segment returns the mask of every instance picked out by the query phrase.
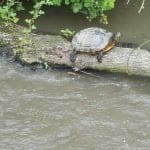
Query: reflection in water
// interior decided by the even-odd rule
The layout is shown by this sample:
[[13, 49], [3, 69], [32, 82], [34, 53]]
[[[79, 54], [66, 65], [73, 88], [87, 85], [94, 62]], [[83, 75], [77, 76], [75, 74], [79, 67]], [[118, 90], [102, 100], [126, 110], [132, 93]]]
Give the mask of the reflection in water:
[[105, 73], [96, 78], [83, 75], [79, 78], [74, 78], [74, 79], [65, 72], [56, 71], [38, 72], [34, 72], [16, 65], [6, 63], [6, 61], [0, 60], [0, 83], [1, 87], [0, 94], [0, 149], [8, 150], [13, 149], [18, 150], [22, 149], [45, 150], [53, 149], [60, 150], [89, 150], [112, 149], [133, 149], [148, 150], [150, 146], [150, 93], [149, 95], [150, 88], [149, 79], [143, 79], [135, 77], [129, 77], [120, 76], [116, 74], [112, 75]]

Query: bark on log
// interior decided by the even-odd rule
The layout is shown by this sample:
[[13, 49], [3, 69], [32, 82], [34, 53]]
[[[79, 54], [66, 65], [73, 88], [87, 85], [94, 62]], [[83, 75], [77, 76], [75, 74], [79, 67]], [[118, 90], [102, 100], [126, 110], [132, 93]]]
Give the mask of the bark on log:
[[[18, 40], [18, 36], [22, 36], [21, 33], [22, 28], [17, 26], [13, 27], [15, 28], [15, 35], [14, 32], [9, 32], [9, 33], [4, 30], [5, 27], [0, 24], [0, 53], [5, 52], [6, 48], [10, 55], [10, 53], [22, 63], [25, 64], [30, 65], [38, 63], [40, 64], [42, 63], [46, 63], [49, 65], [63, 65], [70, 67], [74, 67], [74, 65], [69, 59], [70, 52], [72, 51], [71, 43], [67, 41], [67, 40], [60, 36], [52, 35], [41, 35], [33, 34], [33, 33], [29, 35], [29, 41], [30, 41], [28, 45], [21, 47], [19, 45]], [[81, 54], [77, 55], [75, 66], [79, 67], [92, 69], [100, 71], [102, 70], [106, 70], [111, 72], [115, 72], [126, 73], [130, 75], [137, 75], [150, 77], [150, 51], [143, 49], [124, 48], [120, 47], [114, 47], [113, 50], [104, 55], [102, 62], [103, 63], [98, 63], [96, 57], [97, 56], [93, 56], [85, 54]], [[18, 49], [19, 49], [21, 53], [20, 52], [18, 56]]]

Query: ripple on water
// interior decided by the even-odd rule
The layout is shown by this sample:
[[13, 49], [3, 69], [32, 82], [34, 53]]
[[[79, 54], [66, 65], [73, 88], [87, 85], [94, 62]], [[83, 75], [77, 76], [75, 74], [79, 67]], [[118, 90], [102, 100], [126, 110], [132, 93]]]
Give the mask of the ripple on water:
[[109, 74], [101, 74], [99, 78], [90, 77], [86, 75], [82, 75], [78, 78], [68, 76], [66, 72], [55, 71], [39, 72], [33, 72], [27, 69], [11, 65], [5, 62], [0, 62], [0, 82], [1, 86], [0, 95], [0, 148], [5, 150], [14, 149], [16, 150], [25, 149], [47, 150], [51, 149], [80, 150], [89, 150], [93, 149], [97, 150], [102, 149], [133, 149], [148, 150], [150, 146], [150, 101], [149, 103], [150, 97], [149, 93], [150, 85], [147, 79], [142, 80], [132, 79], [127, 77]]

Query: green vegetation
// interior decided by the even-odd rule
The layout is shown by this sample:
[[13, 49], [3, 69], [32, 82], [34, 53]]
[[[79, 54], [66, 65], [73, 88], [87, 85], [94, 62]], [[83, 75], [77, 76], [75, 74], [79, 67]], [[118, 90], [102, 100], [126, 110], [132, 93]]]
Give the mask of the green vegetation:
[[115, 0], [82, 0], [84, 1], [76, 0], [65, 0], [65, 4], [68, 5], [70, 4], [72, 9], [74, 13], [76, 13], [80, 12], [85, 14], [89, 20], [90, 20], [97, 17], [98, 16], [102, 15], [104, 11], [110, 10], [110, 9], [114, 8], [114, 6]]
[[66, 28], [67, 29], [62, 29], [61, 32], [64, 37], [69, 38], [73, 37], [73, 36], [75, 33], [75, 31], [71, 31], [70, 29]]
[[83, 1], [79, 0], [65, 0], [65, 4], [68, 5], [70, 5], [74, 13], [76, 13], [80, 12], [86, 15], [89, 20], [90, 20], [97, 17], [98, 16], [102, 15], [104, 11], [110, 10], [110, 9], [114, 8], [114, 4], [116, 0], [81, 0]]
[[[113, 8], [116, 0], [32, 0], [29, 2], [28, 0], [27, 2], [34, 7], [32, 9], [30, 12], [29, 10], [30, 18], [26, 18], [25, 21], [27, 23], [27, 27], [23, 30], [24, 36], [22, 37], [18, 37], [18, 39], [20, 42], [20, 47], [22, 47], [28, 43], [30, 43], [28, 40], [28, 32], [29, 34], [32, 30], [36, 29], [35, 22], [37, 18], [45, 13], [43, 9], [43, 6], [53, 7], [66, 5], [72, 9], [73, 13], [83, 13], [89, 21], [99, 16], [101, 16], [102, 19], [101, 20], [102, 22], [107, 24], [107, 17], [104, 13], [104, 12]], [[13, 0], [2, 0], [0, 3], [0, 19], [4, 20], [6, 26], [11, 25], [11, 22], [16, 23], [17, 23], [19, 19], [17, 16], [17, 12], [25, 10], [23, 3], [25, 1]], [[70, 31], [69, 29], [66, 29], [61, 31], [64, 36], [68, 38], [70, 38], [74, 33], [74, 31]]]
[[6, 25], [10, 22], [12, 22], [17, 23], [19, 19], [19, 18], [16, 17], [17, 10], [18, 11], [24, 10], [24, 9], [21, 2], [15, 2], [15, 0], [6, 0], [8, 1], [4, 4], [3, 5], [1, 1], [0, 4], [0, 18], [4, 20], [6, 24]]
[[[33, 6], [33, 11], [32, 9], [29, 13], [32, 15], [32, 19], [27, 19], [25, 20], [27, 23], [29, 27], [29, 31], [33, 29], [35, 29], [34, 22], [40, 15], [44, 14], [44, 12], [42, 9], [43, 6], [46, 5], [50, 7], [54, 6], [58, 6], [67, 5], [72, 9], [73, 13], [81, 13], [85, 14], [88, 19], [90, 20], [99, 16], [105, 17], [104, 12], [113, 8], [116, 0], [76, 0], [32, 0]], [[17, 11], [25, 10], [22, 4], [22, 1], [10, 0], [2, 0], [4, 1], [0, 2], [0, 18], [1, 18], [7, 22], [10, 21], [15, 23], [17, 22], [19, 18], [15, 17], [17, 16]]]

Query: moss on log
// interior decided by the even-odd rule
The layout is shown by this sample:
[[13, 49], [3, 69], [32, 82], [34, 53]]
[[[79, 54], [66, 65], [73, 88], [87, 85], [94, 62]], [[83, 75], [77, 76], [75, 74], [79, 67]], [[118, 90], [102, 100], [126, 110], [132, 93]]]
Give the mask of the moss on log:
[[96, 57], [97, 56], [93, 56], [85, 54], [81, 54], [77, 55], [76, 63], [74, 64], [69, 60], [69, 56], [72, 50], [71, 43], [62, 37], [61, 36], [51, 35], [43, 35], [35, 34], [31, 33], [28, 38], [29, 43], [21, 47], [19, 46], [18, 39], [19, 36], [22, 36], [22, 27], [14, 25], [14, 30], [15, 32], [4, 30], [5, 27], [0, 24], [0, 50], [1, 54], [5, 50], [7, 49], [7, 53], [11, 54], [12, 55], [23, 64], [29, 65], [36, 64], [42, 64], [46, 63], [49, 65], [56, 65], [72, 67], [76, 66], [80, 68], [87, 68], [96, 70], [100, 71], [102, 70], [106, 70], [111, 72], [115, 72], [126, 73], [130, 75], [137, 75], [150, 77], [150, 51], [143, 49], [124, 48], [120, 47], [114, 47], [111, 51], [104, 55], [102, 62], [103, 63], [98, 63]]

